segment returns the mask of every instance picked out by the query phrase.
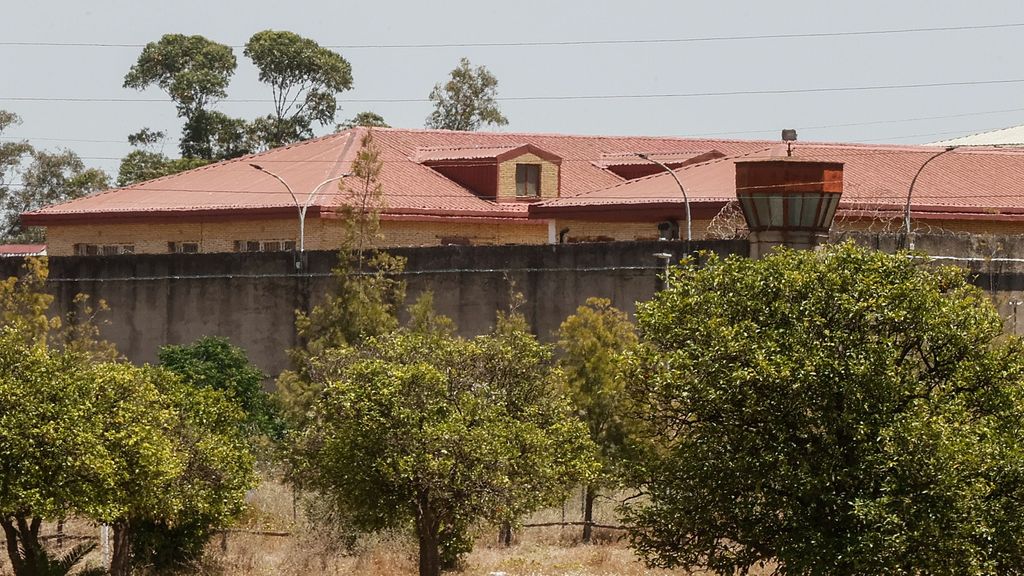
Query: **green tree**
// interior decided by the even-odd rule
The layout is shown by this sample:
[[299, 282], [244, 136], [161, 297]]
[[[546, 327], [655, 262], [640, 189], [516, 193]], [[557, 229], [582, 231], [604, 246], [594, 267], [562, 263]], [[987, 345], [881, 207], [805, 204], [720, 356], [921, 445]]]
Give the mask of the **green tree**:
[[383, 162], [380, 149], [376, 144], [372, 130], [367, 130], [361, 141], [361, 146], [351, 169], [351, 175], [344, 180], [342, 186], [344, 207], [343, 215], [346, 226], [344, 245], [355, 253], [357, 271], [361, 271], [367, 252], [379, 239], [379, 221], [381, 212], [384, 207], [383, 188], [381, 177]]
[[474, 131], [485, 125], [503, 126], [508, 124], [507, 118], [501, 114], [497, 102], [497, 90], [498, 80], [486, 67], [480, 66], [472, 68], [468, 59], [462, 58], [458, 67], [452, 70], [450, 79], [444, 84], [437, 83], [428, 97], [436, 108], [427, 119], [426, 128], [468, 131]]
[[286, 414], [294, 425], [300, 423], [320, 392], [321, 386], [312, 373], [311, 359], [328, 349], [356, 345], [368, 338], [385, 334], [398, 328], [397, 310], [404, 303], [406, 283], [400, 276], [406, 260], [372, 248], [379, 233], [379, 217], [382, 207], [382, 192], [380, 177], [383, 163], [371, 132], [367, 132], [352, 168], [353, 175], [345, 180], [344, 188], [346, 232], [336, 265], [331, 274], [331, 285], [322, 302], [308, 312], [296, 311], [296, 331], [302, 344], [289, 352], [292, 369], [282, 372], [277, 381], [278, 392]]
[[[0, 525], [4, 529], [8, 557], [17, 576], [46, 576], [75, 564], [77, 557], [52, 558], [43, 547], [39, 534], [43, 518], [62, 518], [73, 513], [91, 517], [104, 511], [105, 491], [113, 469], [98, 424], [103, 412], [97, 405], [95, 380], [89, 376], [97, 351], [105, 348], [100, 341], [85, 342], [97, 334], [92, 328], [71, 324], [62, 326], [59, 318], [47, 316], [53, 297], [44, 291], [47, 272], [45, 259], [27, 259], [21, 276], [0, 281], [0, 406], [18, 409], [0, 409]], [[86, 324], [90, 317], [71, 318]]]
[[311, 40], [287, 31], [264, 30], [253, 35], [246, 44], [243, 54], [250, 58], [259, 71], [259, 79], [271, 86], [275, 108], [274, 114], [258, 119], [253, 125], [261, 146], [272, 148], [312, 137], [312, 126], [314, 122], [325, 125], [333, 122], [337, 106], [336, 94], [352, 88], [351, 66], [343, 57]]
[[53, 298], [45, 292], [46, 259], [29, 259], [21, 276], [0, 281], [0, 406], [18, 408], [0, 411], [0, 525], [4, 530], [8, 555], [17, 576], [48, 576], [68, 563], [49, 557], [38, 534], [43, 520], [75, 515], [110, 523], [114, 528], [113, 574], [120, 576], [130, 571], [129, 548], [137, 549], [134, 557], [153, 565], [149, 544], [167, 542], [146, 529], [157, 523], [168, 530], [188, 533], [192, 547], [175, 549], [175, 561], [186, 560], [200, 552], [211, 531], [223, 526], [241, 510], [245, 490], [253, 484], [252, 460], [244, 431], [244, 415], [221, 391], [184, 384], [170, 371], [108, 361], [117, 355], [109, 344], [101, 341], [94, 322], [95, 311], [85, 298], [76, 298], [76, 308], [65, 325], [47, 313]]
[[203, 160], [207, 162], [235, 158], [254, 152], [256, 148], [252, 133], [253, 127], [243, 119], [235, 118], [217, 110], [200, 110], [184, 124], [180, 151], [183, 158]]
[[[455, 567], [462, 555], [471, 549], [470, 528], [481, 519], [505, 523], [541, 506], [559, 501], [573, 485], [592, 472], [592, 447], [583, 425], [572, 416], [567, 402], [557, 392], [550, 366], [550, 351], [517, 324], [505, 323], [493, 334], [467, 341], [450, 335], [445, 328], [420, 332], [402, 330], [366, 340], [360, 348], [343, 347], [326, 351], [316, 361], [324, 391], [302, 436], [300, 476], [363, 531], [372, 531], [390, 527], [412, 526], [419, 541], [419, 574], [437, 576], [443, 568]], [[448, 323], [424, 322], [419, 325], [444, 326]]]
[[40, 241], [44, 239], [43, 229], [21, 227], [20, 214], [52, 204], [68, 201], [109, 187], [109, 178], [102, 170], [86, 167], [78, 155], [68, 149], [53, 153], [33, 149], [30, 153], [32, 162], [20, 172], [21, 185], [15, 190], [9, 190], [3, 199], [2, 211], [4, 216], [0, 220], [0, 238], [4, 241]]
[[208, 164], [210, 161], [197, 158], [183, 158], [171, 159], [162, 152], [154, 150], [155, 145], [163, 141], [165, 134], [161, 131], [153, 131], [148, 128], [144, 128], [139, 131], [128, 136], [129, 143], [136, 148], [122, 159], [119, 166], [117, 185], [122, 187], [192, 169]]
[[[0, 207], [4, 207], [11, 203], [13, 198], [19, 196], [21, 184], [18, 180], [22, 163], [34, 150], [26, 141], [0, 141]], [[16, 114], [0, 109], [0, 138], [6, 130], [21, 123], [20, 119]]]
[[180, 346], [170, 345], [162, 347], [158, 355], [161, 366], [180, 376], [185, 382], [193, 386], [218, 390], [226, 394], [246, 415], [245, 433], [251, 436], [264, 435], [273, 438], [279, 438], [282, 432], [279, 413], [269, 394], [262, 389], [266, 375], [250, 362], [244, 350], [231, 344], [225, 337], [204, 337], [190, 345]]
[[382, 116], [374, 112], [369, 111], [365, 111], [356, 114], [355, 116], [336, 126], [336, 130], [340, 131], [357, 127], [377, 127], [386, 128], [390, 127]]
[[88, 378], [81, 377], [82, 365], [75, 356], [53, 351], [41, 343], [32, 341], [13, 324], [5, 324], [0, 329], [0, 405], [13, 409], [0, 410], [0, 504], [0, 524], [4, 532], [9, 560], [16, 576], [43, 576], [48, 560], [39, 533], [44, 518], [62, 518], [74, 513], [90, 515], [102, 504], [103, 487], [110, 470], [103, 442], [94, 425], [98, 418], [93, 402], [95, 389]]
[[175, 103], [179, 117], [186, 121], [180, 145], [181, 157], [214, 160], [241, 155], [246, 148], [238, 143], [245, 140], [247, 126], [245, 122], [212, 110], [212, 106], [227, 95], [226, 89], [238, 64], [231, 48], [198, 35], [166, 34], [158, 42], [149, 42], [124, 78], [124, 87], [142, 90], [155, 85], [164, 91]]
[[587, 425], [591, 438], [600, 449], [602, 474], [586, 487], [584, 501], [584, 523], [582, 539], [585, 544], [591, 540], [594, 501], [602, 487], [616, 483], [621, 474], [620, 464], [624, 459], [627, 436], [627, 427], [623, 414], [623, 382], [616, 378], [618, 367], [616, 357], [637, 342], [635, 328], [626, 314], [613, 307], [608, 299], [590, 298], [560, 325], [558, 344], [562, 354], [559, 364], [565, 376], [566, 389], [580, 418]]
[[141, 519], [171, 516], [177, 512], [178, 501], [173, 492], [177, 481], [184, 473], [185, 459], [175, 437], [167, 432], [177, 426], [176, 415], [156, 383], [159, 378], [166, 378], [169, 374], [147, 368], [138, 368], [126, 363], [105, 363], [94, 366], [89, 375], [94, 393], [93, 403], [99, 416], [92, 423], [100, 437], [108, 465], [96, 508], [90, 515], [113, 526], [113, 542], [110, 569], [111, 576], [125, 576], [131, 572], [131, 545], [132, 531]]
[[164, 573], [188, 568], [201, 558], [206, 544], [214, 532], [228, 526], [243, 511], [245, 492], [256, 484], [253, 458], [246, 429], [246, 414], [223, 392], [210, 388], [195, 387], [163, 369], [154, 371], [152, 379], [172, 415], [173, 424], [167, 431], [174, 444], [176, 456], [184, 465], [162, 497], [173, 504], [173, 508], [139, 508], [137, 514], [127, 517], [123, 535], [119, 537], [115, 523], [115, 543], [122, 542], [131, 547], [131, 564]]
[[649, 499], [627, 511], [633, 545], [650, 564], [666, 567], [706, 568], [717, 574], [736, 574], [769, 562], [783, 575], [922, 574], [1017, 574], [1024, 570], [1024, 433], [1024, 347], [1018, 338], [1001, 336], [1001, 319], [983, 293], [968, 283], [962, 270], [929, 266], [907, 254], [887, 255], [845, 244], [814, 252], [779, 250], [760, 260], [710, 258], [704, 266], [687, 263], [671, 272], [671, 287], [637, 309], [642, 342], [627, 358], [625, 377], [636, 420], [651, 444], [631, 466]]

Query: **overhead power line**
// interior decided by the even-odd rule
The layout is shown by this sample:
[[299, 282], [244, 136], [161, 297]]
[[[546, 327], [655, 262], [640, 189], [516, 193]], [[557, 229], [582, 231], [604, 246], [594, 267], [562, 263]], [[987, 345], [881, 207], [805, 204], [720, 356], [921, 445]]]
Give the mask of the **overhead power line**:
[[[568, 40], [500, 42], [417, 43], [393, 44], [380, 43], [372, 44], [336, 44], [323, 46], [332, 49], [419, 49], [536, 47], [665, 44], [792, 39], [805, 39], [947, 32], [975, 31], [1022, 28], [1024, 23], [1003, 23], [995, 24], [862, 30], [826, 32], [792, 33], [671, 38], [634, 39]], [[143, 48], [146, 44], [128, 43], [79, 42], [33, 41], [0, 41], [0, 46], [88, 48]], [[232, 48], [242, 49], [243, 45], [231, 45]]]
[[[495, 98], [500, 101], [532, 101], [646, 99], [764, 95], [779, 95], [805, 93], [849, 92], [864, 91], [912, 89], [966, 86], [1015, 84], [1024, 83], [1024, 79], [994, 79], [984, 80], [856, 86], [824, 87], [786, 89], [774, 89], [641, 94], [566, 95], [510, 96]], [[172, 102], [167, 98], [148, 98], [128, 97], [106, 98], [72, 97], [28, 97], [0, 96], [0, 101], [25, 102], [100, 103], [137, 103]], [[338, 99], [339, 104], [362, 103], [418, 103], [429, 102], [429, 98], [365, 98], [363, 99]], [[226, 99], [221, 102], [240, 103], [272, 103], [272, 99]]]
[[[847, 123], [820, 125], [799, 126], [800, 131], [811, 130], [854, 127], [916, 122], [923, 121], [959, 118], [1019, 112], [1024, 112], [1024, 108], [1010, 108], [1004, 109], [919, 117], [889, 119]], [[0, 136], [0, 140], [17, 141], [79, 142], [92, 143], [128, 144], [128, 139], [112, 140], [44, 137], [26, 136]], [[777, 128], [762, 128], [699, 133], [681, 135], [679, 138], [702, 138], [761, 133], [769, 133], [774, 134], [778, 132]], [[911, 138], [916, 136], [900, 136], [895, 138]]]

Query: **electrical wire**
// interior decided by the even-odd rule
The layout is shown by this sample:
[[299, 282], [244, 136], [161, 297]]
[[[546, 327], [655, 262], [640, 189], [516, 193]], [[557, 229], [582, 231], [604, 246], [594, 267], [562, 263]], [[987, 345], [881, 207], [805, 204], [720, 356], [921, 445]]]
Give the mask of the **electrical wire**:
[[[795, 94], [873, 91], [879, 90], [884, 91], [909, 89], [1016, 84], [1024, 83], [1024, 78], [1003, 79], [875, 85], [781, 89], [689, 92], [681, 93], [621, 94], [514, 96], [496, 97], [496, 101], [570, 101], [660, 99], [734, 96], [788, 95]], [[30, 97], [0, 96], [0, 101], [21, 102], [70, 103], [168, 103], [173, 101], [168, 98], [114, 97], [110, 98], [76, 97]], [[430, 98], [362, 98], [360, 99], [336, 99], [339, 104], [396, 103], [421, 103], [430, 102]], [[220, 101], [232, 103], [272, 103], [273, 99], [232, 99], [228, 98]]]
[[[790, 39], [804, 39], [890, 35], [1011, 29], [1024, 27], [1024, 23], [1001, 23], [995, 24], [862, 30], [827, 32], [791, 33], [748, 35], [642, 39], [568, 40], [499, 42], [418, 43], [394, 44], [379, 43], [369, 44], [335, 44], [322, 46], [331, 49], [418, 49], [536, 47], [613, 45], [630, 45], [719, 42]], [[143, 48], [148, 44], [122, 43], [33, 41], [0, 41], [0, 46], [26, 47], [109, 48]], [[245, 45], [231, 45], [230, 48], [243, 49]]]

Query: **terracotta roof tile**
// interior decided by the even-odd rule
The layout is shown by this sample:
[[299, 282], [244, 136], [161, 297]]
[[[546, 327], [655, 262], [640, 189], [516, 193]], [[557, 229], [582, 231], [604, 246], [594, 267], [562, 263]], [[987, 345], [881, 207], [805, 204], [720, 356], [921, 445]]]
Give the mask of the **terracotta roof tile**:
[[[958, 148], [937, 158], [924, 169], [915, 184], [912, 199], [912, 211], [918, 214], [952, 212], [982, 216], [1011, 215], [1024, 219], [1024, 151], [1004, 148]], [[944, 149], [924, 146], [887, 146], [799, 143], [793, 145], [793, 157], [801, 159], [844, 163], [844, 192], [840, 210], [902, 211], [912, 179], [926, 160]], [[612, 210], [615, 206], [682, 204], [682, 196], [674, 180], [665, 172], [593, 191], [576, 197], [554, 199], [531, 206], [531, 214], [540, 217], [568, 217], [575, 209], [603, 207]], [[692, 204], [721, 204], [735, 199], [735, 160], [785, 156], [786, 147], [778, 143], [744, 154], [686, 166], [675, 170]]]
[[[384, 192], [384, 217], [416, 214], [458, 217], [526, 218], [527, 204], [487, 201], [416, 160], [421, 151], [432, 150], [460, 154], [495, 154], [528, 144], [561, 157], [561, 196], [572, 196], [622, 182], [622, 178], [594, 163], [611, 155], [628, 155], [635, 151], [682, 156], [702, 153], [714, 148], [731, 155], [765, 145], [741, 141], [648, 137], [578, 136], [549, 134], [497, 133], [373, 128], [384, 165], [381, 178]], [[186, 216], [190, 214], [238, 213], [295, 209], [288, 191], [271, 177], [248, 166], [253, 162], [280, 175], [302, 200], [320, 181], [349, 171], [367, 128], [354, 128], [347, 131], [141, 183], [52, 206], [23, 215], [24, 222], [43, 226], [66, 217], [81, 217], [166, 214]], [[334, 211], [345, 203], [348, 196], [331, 183], [322, 189], [311, 204], [314, 210]]]
[[45, 253], [47, 246], [46, 244], [0, 244], [0, 256], [14, 256], [37, 255]]

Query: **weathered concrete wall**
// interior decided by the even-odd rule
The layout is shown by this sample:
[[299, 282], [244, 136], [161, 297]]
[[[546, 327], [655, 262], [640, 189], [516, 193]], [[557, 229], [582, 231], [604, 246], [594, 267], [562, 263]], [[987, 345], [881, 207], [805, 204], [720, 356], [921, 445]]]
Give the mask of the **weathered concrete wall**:
[[[328, 288], [335, 252], [310, 252], [306, 272], [297, 275], [291, 254], [276, 253], [133, 255], [105, 257], [50, 257], [50, 287], [56, 296], [55, 311], [65, 315], [75, 294], [84, 293], [106, 301], [112, 310], [102, 334], [133, 362], [154, 362], [160, 345], [187, 343], [206, 335], [223, 335], [246, 350], [255, 363], [272, 376], [287, 366], [286, 349], [295, 345], [294, 311], [316, 304]], [[484, 333], [492, 327], [497, 310], [508, 308], [512, 285], [527, 298], [522, 310], [541, 339], [550, 340], [560, 323], [591, 295], [609, 298], [619, 307], [633, 313], [637, 301], [648, 299], [657, 288], [661, 263], [653, 254], [659, 251], [682, 256], [687, 252], [685, 242], [636, 242], [525, 246], [460, 246], [397, 249], [390, 252], [407, 257], [408, 302], [412, 302], [422, 291], [433, 290], [436, 308], [455, 321], [464, 335]], [[748, 245], [743, 241], [694, 242], [692, 248], [745, 255]], [[0, 278], [16, 273], [21, 260], [0, 258]]]
[[[107, 301], [111, 309], [103, 332], [132, 362], [154, 362], [160, 345], [187, 343], [206, 335], [221, 335], [247, 350], [251, 358], [272, 376], [287, 366], [285, 350], [295, 345], [294, 312], [319, 302], [328, 287], [336, 255], [331, 252], [310, 252], [307, 271], [297, 275], [290, 253], [265, 253], [119, 256], [111, 257], [50, 257], [50, 288], [57, 297], [54, 311], [65, 314], [75, 295], [82, 292]], [[496, 311], [508, 308], [512, 283], [527, 299], [522, 309], [540, 338], [550, 341], [561, 322], [591, 295], [609, 298], [618, 307], [632, 313], [636, 302], [648, 299], [658, 287], [661, 263], [653, 254], [666, 251], [678, 257], [687, 253], [686, 242], [626, 242], [560, 245], [460, 246], [397, 249], [391, 252], [407, 257], [408, 302], [413, 301], [421, 292], [432, 289], [438, 311], [454, 319], [465, 336], [486, 332], [493, 325]], [[1024, 334], [1024, 236], [946, 235], [916, 236], [914, 248], [940, 261], [969, 269], [975, 283], [990, 293], [1011, 331]], [[898, 248], [900, 237], [889, 234], [847, 233], [834, 236], [834, 242], [847, 238], [890, 253]], [[746, 240], [693, 242], [692, 249], [744, 255], [749, 252]], [[0, 258], [0, 278], [17, 273], [21, 260]]]

